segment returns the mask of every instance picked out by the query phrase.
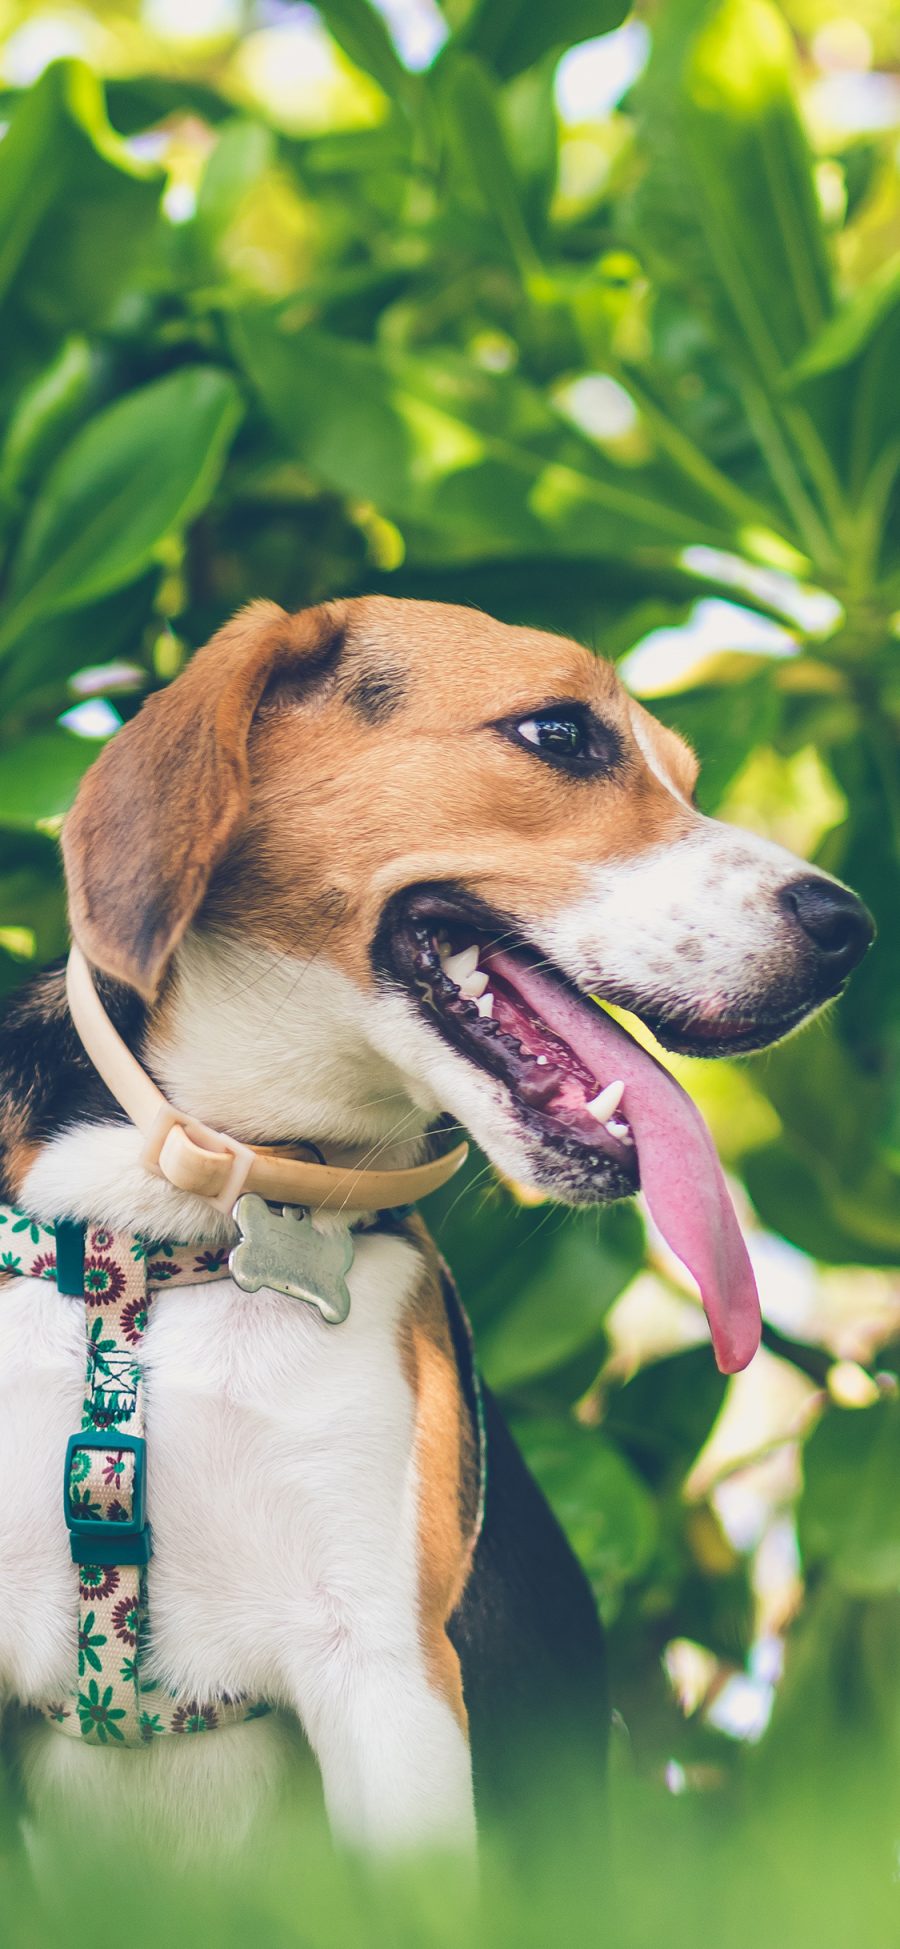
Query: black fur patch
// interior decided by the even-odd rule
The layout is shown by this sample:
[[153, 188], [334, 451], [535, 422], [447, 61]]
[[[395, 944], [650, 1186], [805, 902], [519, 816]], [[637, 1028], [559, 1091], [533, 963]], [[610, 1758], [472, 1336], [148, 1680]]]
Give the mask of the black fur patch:
[[292, 659], [289, 644], [285, 649], [283, 660], [277, 662], [266, 682], [253, 717], [261, 719], [281, 711], [292, 710], [301, 705], [324, 684], [335, 677], [343, 652], [343, 631], [336, 630], [315, 654]]
[[468, 1581], [447, 1629], [459, 1656], [469, 1722], [477, 1804], [481, 1815], [505, 1831], [523, 1867], [547, 1830], [554, 1808], [562, 1808], [575, 1859], [586, 1848], [594, 1860], [604, 1831], [606, 1766], [610, 1711], [605, 1643], [594, 1597], [584, 1571], [515, 1444], [490, 1390], [483, 1386], [487, 1464], [485, 1517]]
[[380, 724], [385, 722], [401, 708], [405, 699], [407, 685], [405, 675], [400, 670], [383, 668], [365, 671], [358, 676], [347, 692], [347, 702], [369, 724]]
[[[40, 973], [7, 999], [0, 1012], [0, 1198], [11, 1199], [17, 1192], [9, 1177], [10, 1153], [21, 1146], [46, 1141], [75, 1120], [127, 1122], [126, 1116], [104, 1085], [85, 1052], [70, 1018], [65, 991], [65, 963], [61, 959]], [[102, 975], [94, 975], [98, 992], [118, 1032], [132, 1049], [141, 1042], [147, 1010], [133, 990]]]

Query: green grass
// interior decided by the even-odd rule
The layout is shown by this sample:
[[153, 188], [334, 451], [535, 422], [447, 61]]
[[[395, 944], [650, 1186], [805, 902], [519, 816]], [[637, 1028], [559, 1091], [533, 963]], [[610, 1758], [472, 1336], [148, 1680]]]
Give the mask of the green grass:
[[896, 1884], [896, 1803], [883, 1793], [862, 1755], [798, 1772], [788, 1757], [781, 1773], [761, 1772], [754, 1755], [726, 1793], [673, 1797], [658, 1786], [627, 1779], [613, 1793], [611, 1845], [568, 1842], [572, 1804], [559, 1792], [547, 1806], [541, 1839], [511, 1853], [492, 1835], [485, 1836], [478, 1889], [453, 1863], [432, 1859], [378, 1871], [335, 1856], [318, 1815], [305, 1815], [256, 1841], [243, 1859], [180, 1868], [150, 1851], [129, 1858], [115, 1841], [93, 1853], [81, 1843], [44, 1842], [36, 1876], [16, 1848], [8, 1855], [1, 1887], [4, 1949], [113, 1949], [152, 1949], [182, 1943], [254, 1945], [254, 1949], [425, 1949], [549, 1949], [550, 1945], [606, 1943], [618, 1949], [762, 1949], [825, 1949], [851, 1943], [886, 1949], [900, 1938], [900, 1893]]

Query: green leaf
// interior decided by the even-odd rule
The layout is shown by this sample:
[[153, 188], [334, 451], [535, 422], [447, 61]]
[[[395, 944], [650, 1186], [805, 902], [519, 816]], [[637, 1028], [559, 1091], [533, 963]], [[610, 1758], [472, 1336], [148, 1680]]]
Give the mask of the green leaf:
[[[644, 1252], [643, 1229], [637, 1213], [631, 1205], [622, 1205], [605, 1212], [570, 1217], [565, 1226], [550, 1234], [552, 1247], [535, 1263], [521, 1267], [508, 1301], [480, 1336], [480, 1356], [488, 1382], [499, 1392], [520, 1386], [567, 1365], [577, 1355], [594, 1353], [593, 1374], [599, 1365], [605, 1346], [604, 1321], [612, 1304], [641, 1266]], [[587, 1358], [585, 1386], [593, 1378]]]
[[641, 1574], [652, 1558], [658, 1536], [658, 1520], [654, 1501], [624, 1455], [604, 1433], [582, 1427], [567, 1416], [537, 1421], [522, 1416], [515, 1422], [515, 1433], [529, 1464], [588, 1573], [604, 1609], [612, 1610], [618, 1589]]
[[504, 80], [533, 65], [550, 51], [605, 34], [620, 24], [629, 10], [622, 0], [550, 0], [550, 4], [538, 5], [532, 0], [478, 0], [457, 38], [458, 42], [480, 58]]
[[845, 1591], [857, 1594], [878, 1594], [900, 1591], [900, 1498], [896, 1492], [900, 1469], [900, 1401], [887, 1399], [866, 1410], [828, 1410], [806, 1445], [804, 1453], [804, 1489], [798, 1508], [798, 1531], [802, 1553], [808, 1566], [827, 1562], [833, 1578]]
[[470, 55], [449, 53], [439, 68], [440, 96], [457, 174], [469, 198], [492, 214], [523, 277], [538, 270], [539, 266], [523, 212], [521, 200], [495, 98], [495, 92], [481, 63]]
[[784, 377], [821, 330], [832, 309], [830, 266], [814, 185], [811, 158], [795, 100], [793, 43], [783, 16], [765, 0], [670, 0], [654, 20], [653, 57], [638, 92], [640, 144], [650, 163], [631, 202], [630, 228], [638, 249], [688, 307], [704, 314], [740, 391], [745, 420], [787, 516], [784, 532], [827, 573], [839, 571], [846, 512], [833, 454], [840, 403], [827, 388], [815, 401], [790, 399], [782, 386]]
[[15, 279], [14, 301], [23, 316], [55, 330], [75, 331], [99, 324], [140, 263], [157, 221], [160, 196], [166, 178], [158, 166], [136, 159], [107, 121], [102, 88], [95, 75], [80, 62], [62, 61], [50, 66], [20, 104], [3, 143], [3, 169], [0, 173], [0, 300], [10, 294]]
[[661, 721], [685, 737], [702, 762], [697, 791], [697, 801], [702, 811], [713, 812], [752, 750], [771, 741], [779, 720], [779, 700], [769, 667], [744, 681], [715, 685], [710, 684], [647, 699], [647, 708]]
[[618, 1441], [636, 1466], [654, 1486], [670, 1486], [686, 1476], [710, 1432], [724, 1401], [727, 1381], [716, 1368], [710, 1347], [705, 1345], [649, 1364], [624, 1386], [610, 1393], [604, 1416], [604, 1430]]
[[651, 165], [636, 205], [637, 219], [674, 281], [702, 296], [736, 354], [767, 387], [774, 387], [821, 329], [831, 309], [830, 271], [813, 185], [810, 156], [797, 111], [793, 87], [793, 52], [789, 32], [780, 14], [764, 0], [670, 0], [654, 25], [654, 54], [638, 96], [643, 140]]
[[108, 112], [116, 130], [127, 136], [139, 135], [172, 117], [190, 112], [212, 127], [234, 114], [233, 101], [213, 87], [183, 68], [180, 73], [170, 75], [146, 73], [109, 79], [106, 84]]
[[321, 483], [410, 523], [425, 537], [432, 561], [480, 552], [492, 543], [497, 553], [534, 553], [536, 549], [600, 555], [640, 546], [673, 550], [701, 539], [734, 539], [730, 522], [723, 529], [720, 511], [660, 466], [622, 470], [565, 427], [540, 394], [516, 381], [491, 381], [443, 353], [417, 357], [352, 343], [310, 328], [295, 330], [274, 312], [240, 312], [229, 322], [233, 346], [281, 439]]
[[66, 910], [57, 846], [41, 833], [5, 832], [0, 839], [0, 928], [22, 927], [34, 935], [36, 960], [40, 963], [64, 951], [67, 940]]
[[353, 62], [371, 76], [391, 98], [407, 103], [418, 91], [418, 80], [404, 66], [399, 57], [384, 20], [368, 0], [319, 0], [318, 10], [334, 38]]
[[12, 994], [21, 984], [28, 971], [28, 965], [23, 963], [20, 957], [12, 954], [0, 943], [0, 1000]]
[[531, 1401], [569, 1403], [579, 1397], [594, 1379], [606, 1349], [604, 1322], [609, 1307], [643, 1260], [643, 1228], [634, 1206], [623, 1202], [610, 1209], [578, 1213], [520, 1203], [499, 1181], [490, 1182], [485, 1158], [476, 1153], [445, 1193], [429, 1200], [426, 1218], [459, 1283], [474, 1325], [481, 1361], [491, 1383], [500, 1389], [517, 1389]]
[[540, 239], [544, 234], [558, 177], [559, 159], [559, 130], [555, 93], [556, 61], [552, 52], [539, 63], [525, 71], [503, 89], [498, 98], [497, 111], [504, 134], [506, 147], [517, 183], [525, 221], [531, 235]]
[[143, 634], [152, 615], [152, 602], [157, 579], [151, 571], [139, 581], [77, 611], [47, 617], [26, 628], [17, 642], [15, 654], [0, 665], [0, 711], [18, 725], [49, 714], [54, 718], [78, 700], [69, 687], [69, 678], [86, 666], [97, 667], [123, 657], [138, 670], [135, 688], [141, 685], [139, 654]]
[[895, 380], [900, 352], [900, 258], [895, 257], [856, 292], [827, 324], [786, 376], [785, 385], [804, 400], [823, 392], [826, 380], [834, 380], [830, 390], [841, 400], [841, 423], [847, 422], [846, 445], [842, 440], [838, 449], [854, 518], [858, 579], [864, 583], [878, 574], [884, 539], [895, 540], [897, 527], [891, 502], [900, 469], [900, 398]]
[[797, 1154], [788, 1143], [780, 1140], [751, 1152], [742, 1160], [741, 1169], [747, 1190], [763, 1224], [821, 1263], [846, 1266], [857, 1264], [876, 1266], [900, 1264], [900, 1227], [893, 1244], [867, 1235], [865, 1213], [860, 1214], [860, 1223], [856, 1223], [858, 1208], [846, 1200], [839, 1215], [826, 1174], [818, 1176], [814, 1162]]
[[15, 747], [0, 750], [0, 825], [32, 830], [42, 821], [58, 819], [68, 810], [82, 777], [101, 747], [98, 741], [81, 738], [56, 727], [24, 739]]
[[563, 1215], [540, 1207], [524, 1206], [494, 1174], [486, 1157], [472, 1144], [466, 1165], [444, 1190], [428, 1198], [427, 1221], [458, 1282], [477, 1332], [500, 1311], [533, 1267], [536, 1256], [552, 1252]]
[[201, 242], [209, 249], [213, 249], [235, 218], [246, 195], [273, 166], [275, 159], [275, 140], [273, 132], [259, 123], [245, 118], [235, 118], [221, 127], [200, 182], [194, 219], [190, 227], [191, 242]]
[[[837, 1028], [838, 1016], [834, 1013], [805, 1034], [785, 1041], [759, 1060], [754, 1079], [772, 1101], [784, 1127], [787, 1146], [815, 1179], [840, 1234], [858, 1235], [865, 1243], [867, 1262], [895, 1263], [900, 1249], [900, 1171], [880, 1143], [891, 1108], [891, 1074], [864, 1067], [840, 1038]], [[765, 1210], [774, 1217], [770, 1162], [748, 1168], [748, 1176], [765, 1202]], [[822, 1237], [826, 1253], [832, 1225], [827, 1224]]]
[[75, 609], [135, 579], [146, 568], [164, 537], [185, 524], [206, 505], [216, 486], [241, 415], [241, 405], [235, 382], [224, 372], [200, 366], [185, 368], [125, 396], [95, 416], [65, 449], [42, 487], [14, 562], [6, 617], [0, 630], [0, 653], [6, 652], [28, 623], [63, 609]]
[[900, 305], [900, 257], [894, 257], [874, 274], [829, 320], [786, 375], [786, 383], [796, 386], [810, 379], [846, 366], [863, 352], [881, 326]]
[[47, 463], [84, 411], [91, 379], [91, 363], [89, 347], [83, 337], [72, 337], [63, 342], [48, 364], [20, 392], [10, 418], [0, 456], [0, 490], [12, 494], [21, 487]]
[[[900, 1030], [900, 776], [898, 772], [897, 718], [873, 696], [866, 700], [866, 715], [857, 737], [843, 736], [829, 755], [829, 763], [852, 813], [845, 827], [835, 836], [836, 846], [820, 863], [837, 874], [856, 890], [871, 909], [878, 928], [876, 944], [856, 973], [839, 1010], [842, 1037], [850, 1043], [867, 1083], [879, 1078], [884, 1089], [893, 1089], [897, 1099], [897, 1154], [900, 1161], [900, 1069], [892, 1059], [892, 1040]], [[874, 1123], [884, 1122], [871, 1095], [866, 1107]]]

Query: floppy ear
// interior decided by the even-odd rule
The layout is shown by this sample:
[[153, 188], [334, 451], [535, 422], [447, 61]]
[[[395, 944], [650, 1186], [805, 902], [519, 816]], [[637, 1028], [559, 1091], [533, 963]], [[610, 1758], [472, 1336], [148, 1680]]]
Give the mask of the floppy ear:
[[326, 604], [291, 616], [272, 602], [256, 602], [242, 611], [196, 654], [171, 687], [150, 697], [135, 718], [116, 735], [86, 775], [62, 833], [72, 934], [91, 963], [153, 999], [172, 953], [203, 900], [213, 870], [224, 854], [248, 802], [247, 740], [255, 710], [269, 682], [285, 677], [313, 683], [339, 647], [345, 612], [342, 604]]

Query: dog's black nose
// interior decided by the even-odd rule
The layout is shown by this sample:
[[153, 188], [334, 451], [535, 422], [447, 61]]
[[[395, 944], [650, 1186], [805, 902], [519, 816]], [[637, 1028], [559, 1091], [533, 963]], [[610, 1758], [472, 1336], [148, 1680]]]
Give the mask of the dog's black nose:
[[821, 877], [808, 877], [791, 882], [780, 891], [779, 900], [814, 944], [829, 973], [842, 980], [856, 967], [874, 939], [875, 927], [871, 914], [857, 896], [842, 886]]

